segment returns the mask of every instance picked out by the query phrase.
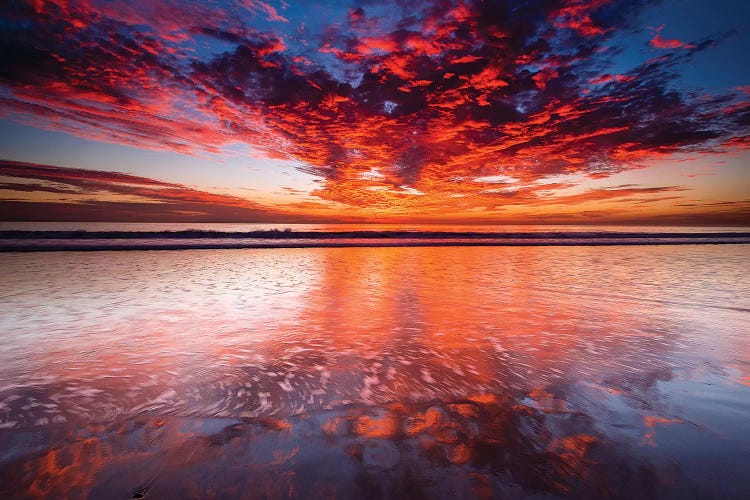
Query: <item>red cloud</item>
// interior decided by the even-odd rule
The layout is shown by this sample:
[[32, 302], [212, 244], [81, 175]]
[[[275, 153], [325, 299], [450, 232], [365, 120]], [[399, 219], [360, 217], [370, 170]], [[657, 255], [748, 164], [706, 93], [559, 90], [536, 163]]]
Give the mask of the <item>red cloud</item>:
[[554, 11], [551, 16], [554, 20], [554, 26], [561, 28], [566, 28], [575, 30], [582, 35], [586, 37], [595, 37], [605, 34], [607, 30], [595, 24], [592, 20], [590, 16], [592, 12], [604, 5], [611, 2], [611, 0], [569, 0], [564, 2], [564, 6]]
[[595, 85], [604, 84], [611, 82], [616, 82], [625, 83], [633, 81], [636, 77], [625, 75], [619, 75], [621, 74], [613, 75], [609, 74], [605, 74], [594, 78], [590, 80], [590, 83]]
[[689, 49], [696, 48], [695, 45], [686, 43], [676, 39], [667, 39], [663, 38], [660, 34], [656, 34], [650, 41], [649, 44], [654, 47], [660, 49], [681, 49], [679, 48]]
[[[190, 2], [170, 4], [174, 13], [158, 2], [145, 2], [140, 9], [93, 0], [79, 3], [39, 2], [37, 12], [4, 5], [0, 14], [18, 24], [16, 32], [0, 34], [4, 48], [0, 113], [6, 117], [95, 139], [191, 154], [222, 151], [223, 146], [242, 141], [269, 157], [291, 159], [323, 181], [315, 194], [326, 200], [384, 212], [432, 214], [451, 206], [458, 212], [519, 201], [543, 204], [537, 183], [550, 176], [576, 173], [600, 178], [678, 153], [727, 150], [747, 147], [746, 105], [731, 96], [702, 97], [672, 89], [671, 69], [691, 55], [669, 53], [635, 67], [624, 74], [602, 74], [607, 35], [618, 28], [620, 2], [556, 0], [526, 3], [513, 10], [502, 2], [420, 3], [394, 21], [367, 17], [363, 9], [353, 9], [328, 27], [319, 39], [256, 30], [243, 23], [249, 9], [264, 18], [280, 20], [259, 2], [230, 3], [212, 10]], [[176, 200], [200, 203], [210, 198], [178, 188], [139, 188], [164, 201], [172, 189]], [[473, 179], [501, 175], [518, 179], [513, 187], [486, 186]], [[206, 36], [222, 45], [220, 53], [201, 55]], [[655, 35], [653, 43], [672, 42]], [[235, 206], [224, 197], [215, 203]]]

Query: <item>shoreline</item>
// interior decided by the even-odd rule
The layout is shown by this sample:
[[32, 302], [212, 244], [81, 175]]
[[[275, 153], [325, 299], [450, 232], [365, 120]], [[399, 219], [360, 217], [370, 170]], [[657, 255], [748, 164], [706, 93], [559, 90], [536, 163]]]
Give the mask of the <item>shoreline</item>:
[[373, 241], [326, 241], [314, 240], [302, 241], [234, 242], [156, 243], [151, 242], [144, 244], [140, 239], [130, 244], [123, 244], [121, 240], [107, 244], [106, 240], [91, 244], [70, 241], [66, 244], [60, 244], [58, 239], [48, 243], [18, 240], [10, 244], [0, 243], [0, 253], [17, 252], [108, 251], [198, 250], [243, 249], [286, 249], [309, 248], [377, 248], [400, 247], [554, 247], [591, 246], [646, 246], [669, 245], [709, 245], [750, 244], [750, 236], [739, 238], [699, 238], [663, 239], [646, 238], [620, 239], [595, 238], [583, 239], [565, 239], [545, 240], [541, 239], [513, 241], [505, 240], [492, 241], [482, 240], [473, 241], [449, 240], [429, 241], [399, 240]]
[[442, 238], [447, 239], [547, 239], [616, 238], [620, 239], [645, 238], [750, 238], [750, 231], [677, 232], [619, 231], [545, 231], [522, 232], [438, 231], [378, 230], [328, 231], [260, 230], [242, 232], [188, 229], [175, 231], [94, 231], [78, 230], [74, 231], [44, 230], [0, 230], [0, 240], [29, 240], [54, 239], [77, 240], [122, 239], [270, 239], [278, 240], [299, 239], [432, 239]]
[[515, 232], [400, 231], [320, 231], [260, 230], [241, 232], [190, 230], [174, 231], [28, 231], [20, 230], [0, 231], [0, 252], [104, 251], [150, 250], [239, 249], [383, 247], [535, 246], [606, 246], [712, 244], [750, 244], [750, 232], [652, 232], [586, 231], [564, 232], [551, 231], [537, 232]]

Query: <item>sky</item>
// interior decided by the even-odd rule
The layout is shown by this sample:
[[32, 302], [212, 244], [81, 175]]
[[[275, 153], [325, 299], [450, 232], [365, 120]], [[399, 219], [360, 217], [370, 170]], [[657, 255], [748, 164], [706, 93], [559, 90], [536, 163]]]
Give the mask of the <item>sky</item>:
[[249, 0], [202, 1], [154, 0], [14, 0], [0, 4], [0, 221], [277, 222], [361, 222], [718, 225], [750, 225], [750, 63], [750, 2], [739, 0], [554, 0], [290, 2]]

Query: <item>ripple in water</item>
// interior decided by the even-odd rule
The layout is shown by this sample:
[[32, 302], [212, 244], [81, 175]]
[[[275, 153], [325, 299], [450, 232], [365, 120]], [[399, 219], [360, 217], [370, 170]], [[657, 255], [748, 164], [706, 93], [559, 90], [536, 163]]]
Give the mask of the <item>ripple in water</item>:
[[298, 249], [104, 253], [4, 254], [0, 326], [0, 465], [4, 494], [51, 497], [103, 494], [204, 497], [213, 492], [265, 491], [270, 496], [357, 496], [378, 491], [387, 496], [522, 496], [534, 493], [575, 496], [744, 495], [749, 491], [739, 479], [750, 454], [746, 423], [750, 414], [750, 355], [748, 337], [750, 274], [746, 269], [750, 246], [681, 246], [677, 247], [401, 248]]

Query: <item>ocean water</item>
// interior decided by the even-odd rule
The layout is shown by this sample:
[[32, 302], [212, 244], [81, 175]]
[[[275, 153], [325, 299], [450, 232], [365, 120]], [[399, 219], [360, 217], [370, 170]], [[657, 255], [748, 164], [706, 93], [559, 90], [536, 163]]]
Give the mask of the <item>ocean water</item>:
[[423, 231], [508, 233], [519, 232], [620, 232], [625, 231], [641, 233], [659, 233], [682, 232], [700, 233], [713, 232], [750, 232], [750, 227], [674, 226], [636, 226], [598, 225], [504, 225], [482, 224], [360, 224], [353, 223], [321, 224], [255, 223], [150, 223], [128, 222], [18, 222], [0, 221], [0, 231], [18, 230], [29, 231], [122, 231], [147, 232], [200, 230], [204, 231], [237, 232], [263, 231], [276, 229], [281, 230], [330, 232], [367, 230], [376, 231], [407, 231], [416, 232]]
[[222, 496], [256, 498], [555, 498], [742, 498], [750, 495], [745, 475], [750, 451], [750, 245], [687, 245], [667, 246], [598, 246], [323, 248], [100, 252], [6, 253], [0, 255], [3, 285], [0, 289], [0, 492], [8, 497], [87, 498], [205, 498]]
[[144, 224], [133, 223], [0, 223], [0, 252], [33, 251], [162, 250], [262, 248], [425, 246], [467, 246], [622, 245], [731, 244], [750, 244], [750, 228], [599, 226], [578, 226], [414, 225], [298, 224], [287, 227], [264, 224]]

